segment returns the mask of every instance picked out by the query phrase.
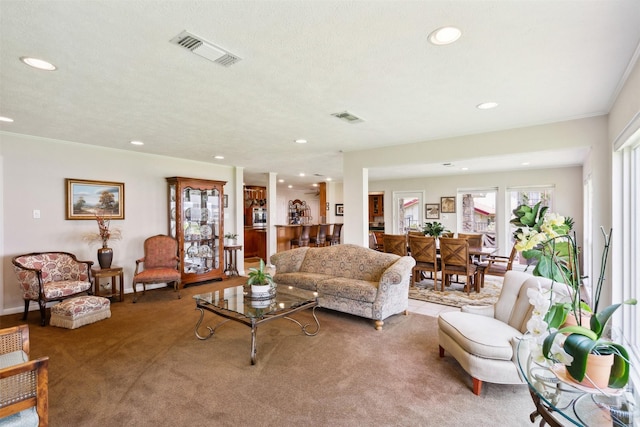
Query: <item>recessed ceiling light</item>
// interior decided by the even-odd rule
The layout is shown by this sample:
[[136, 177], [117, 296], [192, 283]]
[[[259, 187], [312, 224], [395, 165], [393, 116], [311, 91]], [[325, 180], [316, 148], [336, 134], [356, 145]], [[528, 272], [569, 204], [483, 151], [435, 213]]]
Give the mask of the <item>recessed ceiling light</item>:
[[450, 26], [446, 26], [437, 29], [430, 34], [428, 39], [432, 44], [437, 45], [445, 45], [450, 44], [458, 40], [461, 36], [461, 30], [455, 27]]
[[466, 171], [470, 168], [467, 167], [462, 167], [461, 170]]
[[133, 145], [141, 146], [144, 145], [144, 142], [136, 140], [134, 140], [129, 142]]
[[294, 187], [292, 185], [288, 185], [289, 190], [290, 189]]
[[37, 58], [27, 57], [20, 57], [20, 60], [24, 63], [34, 68], [47, 71], [53, 71], [57, 69], [56, 66], [46, 61]]
[[498, 106], [499, 104], [495, 102], [487, 102], [476, 105], [478, 106], [475, 107], [482, 110], [484, 110], [492, 109]]
[[327, 177], [326, 180], [327, 181], [332, 181], [332, 178], [331, 177]]
[[224, 159], [224, 156], [220, 155], [216, 155], [215, 154], [214, 159], [220, 160]]
[[279, 183], [283, 183], [286, 181], [283, 179], [279, 179], [278, 181]]
[[305, 175], [305, 173], [301, 173], [303, 172], [299, 173], [300, 178], [301, 177], [304, 177]]
[[522, 162], [521, 165], [524, 166], [530, 165], [530, 162]]
[[308, 141], [305, 139], [297, 139], [296, 138], [295, 143], [302, 144], [306, 144]]
[[313, 183], [312, 186], [314, 187], [318, 187], [318, 184], [317, 183]]
[[2, 116], [0, 116], [0, 121], [5, 122], [10, 122], [8, 123], [14, 122], [14, 120], [8, 117]]

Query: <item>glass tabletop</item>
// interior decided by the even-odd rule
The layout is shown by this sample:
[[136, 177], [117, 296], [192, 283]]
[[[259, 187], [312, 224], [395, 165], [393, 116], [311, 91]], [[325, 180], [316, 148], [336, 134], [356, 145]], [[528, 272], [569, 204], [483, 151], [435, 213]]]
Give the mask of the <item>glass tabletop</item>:
[[611, 389], [599, 390], [583, 386], [576, 383], [564, 373], [564, 367], [556, 365], [552, 366], [543, 366], [535, 362], [530, 354], [529, 345], [536, 345], [526, 337], [518, 342], [517, 360], [519, 371], [528, 384], [532, 394], [541, 400], [542, 406], [562, 425], [593, 426], [616, 426], [620, 427], [637, 426], [640, 421], [640, 403], [638, 391], [630, 381], [625, 389]]
[[253, 298], [249, 287], [245, 285], [232, 287], [210, 292], [194, 295], [197, 305], [210, 308], [231, 311], [249, 318], [261, 318], [269, 315], [288, 311], [308, 303], [315, 302], [318, 294], [315, 292], [284, 285], [277, 286], [275, 291], [270, 297]]

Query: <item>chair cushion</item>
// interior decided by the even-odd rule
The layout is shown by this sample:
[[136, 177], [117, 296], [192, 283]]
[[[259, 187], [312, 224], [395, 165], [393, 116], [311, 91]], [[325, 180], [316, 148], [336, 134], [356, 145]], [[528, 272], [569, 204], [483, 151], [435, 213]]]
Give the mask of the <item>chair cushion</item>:
[[288, 273], [276, 273], [274, 276], [274, 281], [279, 285], [290, 285], [299, 288], [313, 291], [317, 291], [317, 284], [321, 281], [331, 278], [332, 276], [326, 274], [322, 274], [302, 272], [292, 272]]
[[81, 297], [70, 298], [58, 304], [54, 305], [51, 309], [51, 314], [50, 325], [71, 329], [92, 323], [111, 317], [110, 305], [110, 301], [106, 298], [94, 296], [79, 296]]
[[505, 323], [490, 317], [462, 312], [453, 311], [440, 314], [438, 318], [439, 328], [457, 342], [466, 352], [479, 357], [489, 359], [511, 361], [513, 356], [513, 349], [512, 342], [513, 338], [522, 336], [521, 332]]
[[37, 427], [39, 424], [39, 418], [36, 411], [35, 407], [32, 407], [17, 413], [11, 415], [6, 417], [0, 418], [0, 427], [27, 427], [32, 426]]
[[51, 299], [62, 298], [71, 295], [87, 291], [91, 288], [91, 282], [87, 281], [81, 281], [69, 280], [65, 281], [49, 282], [44, 284], [44, 293], [46, 299]]
[[12, 366], [28, 361], [28, 356], [25, 352], [21, 350], [11, 352], [0, 354], [0, 369]]
[[155, 268], [151, 269], [146, 269], [139, 273], [134, 276], [133, 281], [136, 283], [160, 283], [177, 281], [181, 279], [181, 274], [178, 270], [170, 268]]
[[361, 280], [351, 279], [339, 277], [335, 277], [318, 282], [317, 292], [324, 295], [331, 295], [346, 299], [372, 303], [375, 301], [378, 291], [377, 282], [372, 282]]

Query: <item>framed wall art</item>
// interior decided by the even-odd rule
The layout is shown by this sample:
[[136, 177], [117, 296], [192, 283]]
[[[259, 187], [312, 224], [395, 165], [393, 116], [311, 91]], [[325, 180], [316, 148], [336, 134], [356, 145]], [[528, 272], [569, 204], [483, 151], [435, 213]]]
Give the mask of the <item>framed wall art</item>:
[[343, 204], [336, 204], [335, 209], [335, 215], [338, 216], [343, 216]]
[[428, 219], [439, 219], [440, 217], [440, 204], [438, 203], [432, 204], [428, 203], [426, 204], [425, 205], [425, 218]]
[[455, 213], [456, 211], [456, 198], [454, 197], [441, 197], [441, 212], [444, 213]]
[[124, 219], [124, 183], [75, 179], [65, 179], [66, 185], [66, 220], [95, 220], [97, 214], [110, 219]]

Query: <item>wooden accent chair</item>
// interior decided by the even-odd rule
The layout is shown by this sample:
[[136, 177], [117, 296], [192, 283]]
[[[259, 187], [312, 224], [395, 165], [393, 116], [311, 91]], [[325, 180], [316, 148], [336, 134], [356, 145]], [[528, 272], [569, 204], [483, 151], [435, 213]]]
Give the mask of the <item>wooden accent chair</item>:
[[407, 236], [403, 234], [404, 235], [383, 234], [383, 240], [384, 252], [388, 253], [392, 253], [401, 256], [407, 256]]
[[333, 245], [340, 244], [341, 238], [341, 230], [343, 226], [343, 224], [341, 223], [337, 223], [333, 225], [333, 230], [331, 235], [328, 239], [328, 241], [329, 245]]
[[[132, 282], [134, 294], [133, 303], [137, 302], [136, 284], [140, 283], [143, 287], [143, 296], [146, 291], [146, 284], [167, 283], [174, 282], [174, 290], [178, 292], [178, 298], [180, 298], [181, 278], [180, 258], [178, 256], [178, 243], [176, 239], [166, 235], [158, 235], [147, 238], [144, 243], [144, 257], [136, 260], [136, 266]], [[144, 264], [144, 269], [140, 271], [140, 264]]]
[[30, 345], [28, 324], [15, 327], [0, 329], [0, 424], [7, 425], [30, 426], [28, 425], [48, 426], [48, 357], [44, 357], [34, 360], [29, 360]]
[[484, 261], [478, 264], [478, 269], [481, 276], [480, 279], [481, 287], [484, 283], [484, 276], [489, 275], [503, 277], [505, 276], [506, 272], [512, 270], [513, 262], [517, 251], [514, 245], [509, 256], [508, 257], [496, 255], [493, 255], [489, 257]]
[[436, 239], [433, 237], [427, 236], [409, 235], [409, 246], [411, 250], [411, 256], [415, 259], [416, 263], [413, 269], [413, 285], [418, 282], [422, 271], [431, 271], [434, 282], [434, 289], [437, 289], [437, 275], [439, 267], [439, 260], [437, 256]]
[[317, 228], [317, 232], [316, 236], [311, 236], [309, 240], [309, 245], [314, 245], [318, 247], [325, 246], [327, 241], [327, 236], [329, 232], [330, 224], [320, 224]]
[[466, 238], [440, 238], [440, 249], [443, 279], [442, 282], [443, 285], [442, 289], [444, 292], [444, 286], [449, 286], [451, 275], [456, 275], [465, 276], [465, 289], [468, 295], [473, 285], [478, 293], [480, 291], [478, 270], [476, 265], [472, 263], [469, 253], [469, 244]]
[[302, 225], [300, 235], [296, 238], [290, 240], [291, 247], [302, 247], [309, 246], [310, 240], [310, 235], [311, 225]]
[[92, 284], [91, 277], [91, 271], [92, 261], [79, 261], [74, 254], [64, 252], [35, 252], [30, 254], [18, 255], [11, 260], [22, 292], [24, 301], [24, 312], [22, 320], [27, 320], [30, 302], [37, 301], [39, 305], [41, 318], [41, 325], [46, 326], [46, 304], [51, 301], [60, 301], [84, 293], [91, 293]]

